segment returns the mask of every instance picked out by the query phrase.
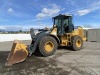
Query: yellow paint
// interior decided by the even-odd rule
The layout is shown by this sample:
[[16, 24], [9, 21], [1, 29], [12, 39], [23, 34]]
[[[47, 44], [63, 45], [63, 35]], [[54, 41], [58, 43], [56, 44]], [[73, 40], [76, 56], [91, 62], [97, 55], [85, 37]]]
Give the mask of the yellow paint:
[[76, 46], [79, 47], [81, 47], [82, 43], [81, 40], [78, 39], [76, 42]]
[[[59, 45], [64, 46], [70, 46], [71, 42], [71, 39], [72, 37], [77, 35], [78, 36], [82, 37], [83, 41], [86, 41], [86, 37], [84, 36], [84, 32], [82, 27], [78, 27], [78, 29], [76, 29], [71, 33], [65, 33], [64, 35], [60, 36], [58, 36], [61, 40], [61, 44]], [[56, 26], [54, 26], [50, 34], [57, 36], [57, 29]], [[70, 44], [69, 45], [69, 43], [70, 43]]]
[[71, 33], [67, 33], [62, 36], [60, 36], [61, 42], [61, 46], [70, 46], [69, 42], [70, 44], [71, 42], [71, 35], [72, 37]]
[[44, 48], [47, 52], [51, 52], [53, 50], [54, 46], [54, 44], [50, 41], [49, 41], [45, 43]]
[[67, 46], [67, 41], [68, 43], [67, 36], [65, 35], [63, 36], [61, 36], [61, 45], [63, 46]]
[[84, 35], [84, 31], [82, 27], [78, 27], [78, 29], [76, 29], [71, 33], [73, 37], [74, 36], [77, 35], [81, 37], [82, 37], [83, 41], [86, 41], [86, 37]]
[[28, 56], [28, 54], [27, 45], [24, 44], [17, 41], [17, 42], [14, 43], [15, 47], [13, 51], [14, 51], [14, 54], [17, 50], [18, 51], [22, 50], [26, 52]]
[[[72, 43], [71, 40], [72, 37], [77, 35], [78, 36], [82, 37], [83, 41], [86, 41], [86, 36], [85, 38], [83, 28], [79, 27], [77, 28], [79, 29], [75, 29], [72, 33], [66, 33], [62, 36], [58, 37], [61, 39], [61, 44], [59, 45], [64, 46], [70, 46], [69, 43], [71, 44]], [[77, 45], [79, 48], [80, 44], [79, 43], [81, 42], [77, 41], [78, 42]]]
[[50, 34], [57, 36], [57, 30], [56, 26], [54, 26]]

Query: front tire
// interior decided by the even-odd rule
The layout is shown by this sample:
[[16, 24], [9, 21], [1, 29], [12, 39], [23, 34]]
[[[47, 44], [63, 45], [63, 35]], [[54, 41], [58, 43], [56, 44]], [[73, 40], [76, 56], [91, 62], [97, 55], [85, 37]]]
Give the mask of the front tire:
[[44, 56], [49, 56], [54, 54], [57, 49], [58, 43], [57, 45], [57, 41], [52, 37], [50, 36], [46, 36], [42, 38], [39, 44], [39, 49], [40, 53]]

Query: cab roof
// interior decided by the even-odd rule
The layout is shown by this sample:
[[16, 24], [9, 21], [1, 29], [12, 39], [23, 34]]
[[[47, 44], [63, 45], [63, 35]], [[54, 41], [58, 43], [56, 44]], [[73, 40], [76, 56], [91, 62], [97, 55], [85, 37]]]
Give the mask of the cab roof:
[[68, 18], [73, 16], [70, 15], [60, 14], [57, 16], [53, 17], [53, 19], [64, 18]]

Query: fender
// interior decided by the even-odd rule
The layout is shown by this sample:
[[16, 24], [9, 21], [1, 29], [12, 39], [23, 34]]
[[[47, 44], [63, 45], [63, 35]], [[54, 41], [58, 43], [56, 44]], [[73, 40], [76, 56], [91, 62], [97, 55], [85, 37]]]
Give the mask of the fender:
[[48, 30], [47, 32], [42, 32], [36, 35], [34, 36], [36, 36], [34, 40], [34, 44], [32, 44], [30, 45], [28, 50], [29, 52], [29, 56], [33, 55], [31, 54], [34, 53], [37, 47], [37, 46], [41, 39], [42, 38], [49, 35], [49, 34]]
[[48, 35], [51, 36], [56, 39], [56, 40], [59, 45], [61, 41], [60, 40], [57, 36], [50, 34]]

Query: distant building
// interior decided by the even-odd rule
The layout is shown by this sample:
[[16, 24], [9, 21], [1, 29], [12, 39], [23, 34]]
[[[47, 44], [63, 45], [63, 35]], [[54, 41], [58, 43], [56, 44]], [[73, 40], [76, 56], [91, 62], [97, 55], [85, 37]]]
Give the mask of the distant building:
[[85, 30], [84, 28], [84, 33], [87, 38], [87, 41], [90, 42], [100, 42], [100, 28], [96, 29], [98, 28], [92, 29], [94, 28], [86, 28]]

